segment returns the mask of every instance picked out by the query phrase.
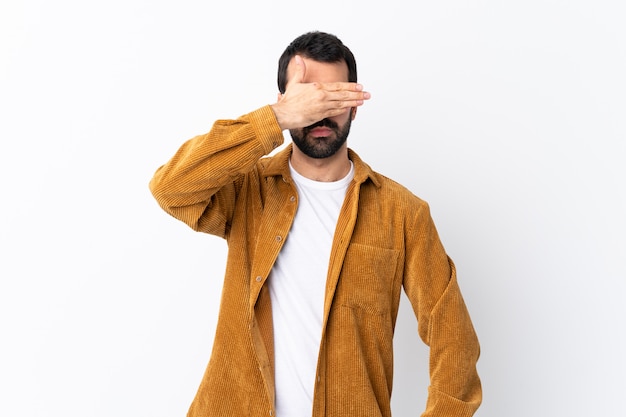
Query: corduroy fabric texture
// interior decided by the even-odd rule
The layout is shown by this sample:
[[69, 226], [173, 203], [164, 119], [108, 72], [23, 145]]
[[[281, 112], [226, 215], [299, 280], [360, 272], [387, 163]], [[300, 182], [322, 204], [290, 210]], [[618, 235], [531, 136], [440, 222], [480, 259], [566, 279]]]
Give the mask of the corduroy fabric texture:
[[[427, 204], [401, 185], [375, 172], [350, 149], [349, 156], [355, 167], [355, 177], [348, 189], [335, 232], [326, 288], [323, 329], [312, 412], [312, 417], [387, 417], [391, 415], [390, 404], [393, 368], [393, 336], [402, 288], [406, 292], [417, 318], [419, 336], [430, 348], [430, 389], [424, 417], [471, 417], [480, 404], [482, 393], [476, 365], [479, 355], [479, 344], [457, 282], [455, 268], [440, 241]], [[196, 230], [226, 238], [229, 248], [214, 346], [206, 371], [188, 413], [189, 417], [274, 416], [273, 347], [271, 304], [265, 282], [289, 231], [298, 203], [298, 195], [289, 173], [288, 162], [291, 145], [272, 157], [264, 157], [285, 140], [270, 106], [266, 106], [234, 120], [218, 120], [209, 133], [186, 141], [171, 159], [157, 170], [150, 183], [150, 188], [159, 205], [167, 212]]]

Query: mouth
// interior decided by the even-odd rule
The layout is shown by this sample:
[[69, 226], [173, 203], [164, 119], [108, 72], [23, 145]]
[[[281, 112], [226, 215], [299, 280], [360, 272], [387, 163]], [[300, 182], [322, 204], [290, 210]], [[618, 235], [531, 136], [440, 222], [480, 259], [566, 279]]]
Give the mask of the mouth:
[[317, 138], [320, 137], [326, 137], [330, 136], [333, 132], [333, 130], [327, 127], [323, 127], [319, 126], [321, 127], [316, 127], [312, 129], [309, 131], [309, 135], [310, 135]]

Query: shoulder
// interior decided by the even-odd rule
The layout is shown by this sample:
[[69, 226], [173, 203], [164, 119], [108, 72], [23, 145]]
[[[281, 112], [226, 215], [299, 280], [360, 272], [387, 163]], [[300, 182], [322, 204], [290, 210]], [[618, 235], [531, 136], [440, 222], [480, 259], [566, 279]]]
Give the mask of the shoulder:
[[372, 171], [372, 177], [376, 179], [372, 182], [378, 185], [373, 187], [381, 199], [392, 204], [400, 204], [405, 205], [409, 208], [414, 209], [427, 207], [428, 203], [404, 185], [378, 172]]
[[405, 186], [373, 169], [359, 157], [359, 155], [351, 149], [349, 149], [349, 155], [355, 166], [355, 180], [360, 186], [360, 205], [376, 205], [386, 213], [405, 214], [413, 215], [417, 212], [424, 212], [428, 213], [428, 203]]

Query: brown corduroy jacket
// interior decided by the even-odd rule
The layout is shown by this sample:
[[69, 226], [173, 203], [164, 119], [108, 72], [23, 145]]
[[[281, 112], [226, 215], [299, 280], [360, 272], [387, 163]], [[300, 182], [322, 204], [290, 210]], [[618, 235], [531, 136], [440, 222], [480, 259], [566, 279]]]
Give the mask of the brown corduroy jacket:
[[[476, 368], [479, 352], [479, 344], [458, 285], [454, 266], [442, 246], [426, 203], [395, 182], [375, 172], [350, 150], [348, 155], [354, 164], [354, 179], [348, 189], [336, 228], [328, 271], [324, 307], [323, 331], [319, 353], [312, 417], [390, 417], [393, 364], [393, 336], [402, 288], [406, 292], [417, 318], [419, 336], [430, 348], [430, 388], [424, 416], [464, 417], [473, 415], [481, 401], [481, 387]], [[298, 196], [287, 167], [291, 145], [272, 157], [263, 157], [284, 142], [283, 134], [270, 107], [266, 106], [237, 119], [217, 121], [209, 133], [186, 141], [168, 163], [158, 169], [150, 183], [151, 192], [163, 209], [195, 230], [220, 236], [227, 240], [229, 249], [220, 309], [212, 354], [200, 386], [188, 414], [192, 417], [269, 417], [274, 416], [273, 339], [270, 297], [265, 282], [288, 233], [298, 205]]]

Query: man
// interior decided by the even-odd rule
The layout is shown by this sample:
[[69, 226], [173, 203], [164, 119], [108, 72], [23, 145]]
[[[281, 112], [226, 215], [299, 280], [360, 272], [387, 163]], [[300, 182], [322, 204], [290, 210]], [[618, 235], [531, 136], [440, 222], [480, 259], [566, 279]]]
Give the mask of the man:
[[[337, 417], [390, 416], [393, 357], [392, 337], [403, 287], [417, 316], [419, 336], [430, 348], [430, 389], [424, 416], [472, 416], [481, 402], [481, 385], [475, 368], [480, 348], [456, 280], [455, 269], [439, 239], [426, 203], [398, 184], [371, 170], [345, 142], [359, 106], [371, 97], [357, 82], [356, 62], [350, 50], [333, 35], [313, 31], [296, 38], [279, 59], [278, 101], [233, 120], [217, 120], [210, 132], [185, 142], [168, 163], [158, 169], [149, 185], [160, 207], [195, 230], [217, 235], [227, 239], [229, 251], [214, 347], [206, 372], [189, 411], [189, 416]], [[271, 158], [265, 156], [284, 142], [282, 131], [288, 129], [294, 142]]]

